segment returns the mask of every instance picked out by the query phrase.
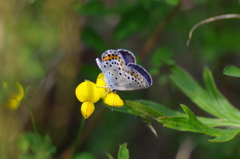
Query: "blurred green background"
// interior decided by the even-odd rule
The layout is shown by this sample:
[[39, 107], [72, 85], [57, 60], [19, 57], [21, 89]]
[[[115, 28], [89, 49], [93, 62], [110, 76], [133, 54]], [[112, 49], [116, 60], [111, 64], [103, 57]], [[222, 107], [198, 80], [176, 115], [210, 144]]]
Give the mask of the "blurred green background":
[[[240, 56], [240, 23], [239, 19], [220, 20], [201, 26], [195, 30], [189, 47], [186, 46], [189, 31], [197, 23], [205, 19], [222, 14], [240, 13], [240, 2], [236, 0], [223, 1], [213, 0], [190, 0], [186, 1], [174, 0], [84, 0], [80, 1], [74, 0], [23, 0], [19, 1], [13, 0], [6, 1], [0, 0], [0, 64], [1, 70], [0, 77], [1, 81], [18, 81], [25, 87], [30, 86], [27, 98], [32, 108], [40, 134], [48, 134], [56, 148], [53, 158], [67, 158], [75, 140], [82, 116], [79, 110], [81, 103], [75, 98], [75, 89], [77, 85], [86, 79], [95, 82], [97, 76], [100, 72], [95, 61], [106, 49], [128, 49], [134, 53], [138, 62], [152, 74], [153, 80], [153, 86], [145, 90], [117, 93], [125, 100], [146, 99], [160, 103], [172, 109], [182, 111], [178, 103], [185, 103], [198, 116], [207, 116], [207, 114], [195, 106], [170, 80], [167, 65], [176, 64], [187, 70], [197, 81], [202, 82], [202, 69], [207, 65], [212, 71], [218, 87], [223, 94], [231, 103], [239, 108], [240, 98], [239, 99], [240, 85], [239, 79], [226, 76], [222, 74], [224, 67], [230, 64], [239, 66]], [[109, 153], [116, 157], [117, 151], [120, 144], [127, 142], [130, 153], [130, 158], [148, 159], [160, 159], [215, 158], [220, 159], [240, 157], [239, 138], [224, 143], [208, 143], [208, 136], [177, 131], [166, 128], [153, 121], [152, 125], [156, 129], [158, 136], [157, 138], [140, 118], [105, 108], [102, 102], [97, 102], [95, 113], [86, 121], [78, 151], [80, 158], [91, 159], [107, 158], [106, 153]], [[16, 111], [5, 110], [1, 105], [0, 112], [0, 157], [5, 158], [17, 158], [21, 152], [16, 144], [18, 136], [26, 132], [33, 131], [26, 104], [24, 100]], [[1, 94], [1, 104], [4, 99]]]

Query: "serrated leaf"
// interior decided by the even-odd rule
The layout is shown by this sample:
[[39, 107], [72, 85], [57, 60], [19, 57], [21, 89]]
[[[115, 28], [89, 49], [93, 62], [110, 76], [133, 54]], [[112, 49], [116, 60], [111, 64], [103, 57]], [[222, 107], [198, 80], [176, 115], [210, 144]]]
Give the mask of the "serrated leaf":
[[230, 140], [240, 133], [240, 128], [234, 129], [221, 129], [213, 128], [209, 127], [200, 121], [188, 107], [184, 105], [181, 105], [181, 106], [186, 114], [186, 116], [184, 117], [161, 117], [156, 120], [164, 124], [164, 126], [174, 129], [180, 130], [183, 131], [187, 131], [201, 133], [207, 134], [207, 135], [215, 137], [214, 139], [211, 139], [208, 141], [213, 142], [225, 142]]
[[228, 141], [232, 139], [238, 134], [240, 133], [240, 128], [236, 128], [238, 129], [228, 129], [222, 130], [220, 134], [215, 138], [208, 141], [215, 142], [224, 142]]
[[118, 153], [118, 159], [129, 159], [129, 152], [127, 148], [127, 143], [123, 143], [125, 144], [120, 145]]
[[219, 135], [221, 131], [217, 129], [209, 127], [204, 124], [198, 120], [194, 114], [187, 106], [183, 105], [181, 105], [182, 108], [186, 114], [186, 116], [184, 117], [161, 117], [156, 120], [164, 124], [164, 126], [174, 129], [180, 130], [183, 131], [189, 131], [193, 132], [204, 133], [211, 136], [215, 136]]
[[[172, 110], [168, 108], [167, 107], [152, 101], [144, 100], [138, 100], [134, 102], [138, 102], [143, 105], [147, 107], [150, 107], [156, 111], [160, 112], [163, 116], [172, 117], [170, 116], [179, 117], [185, 117], [185, 114], [177, 111]], [[225, 119], [212, 118], [202, 117], [197, 117], [201, 122], [210, 127], [240, 127], [240, 125], [238, 121], [233, 121]], [[151, 123], [149, 120], [149, 118], [145, 118], [146, 114], [148, 114], [148, 112], [144, 112], [144, 110], [135, 112], [132, 111], [131, 108], [122, 107], [116, 108], [114, 106], [114, 111], [118, 111], [124, 113], [125, 113], [133, 115], [141, 116], [145, 123]], [[105, 105], [110, 109], [113, 109], [113, 107]], [[140, 107], [137, 109], [141, 109], [141, 107]], [[134, 109], [136, 109], [135, 107]]]
[[223, 71], [223, 75], [224, 74], [229, 76], [240, 77], [240, 68], [237, 67], [232, 65], [228, 65], [230, 66], [226, 66]]

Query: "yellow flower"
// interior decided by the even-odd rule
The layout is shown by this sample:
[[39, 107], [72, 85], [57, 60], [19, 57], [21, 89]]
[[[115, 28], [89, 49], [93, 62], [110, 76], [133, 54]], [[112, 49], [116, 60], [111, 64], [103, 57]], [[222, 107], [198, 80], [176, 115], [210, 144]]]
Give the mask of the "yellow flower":
[[16, 110], [20, 104], [20, 102], [13, 98], [11, 98], [7, 99], [4, 103], [5, 107], [11, 110]]
[[104, 96], [103, 99], [104, 103], [111, 106], [118, 107], [122, 107], [124, 104], [123, 100], [115, 93], [113, 92], [109, 92], [111, 93], [106, 94], [105, 98]]
[[81, 83], [77, 86], [77, 87], [75, 91], [76, 96], [79, 101], [82, 102], [88, 101], [92, 103], [96, 103], [100, 98], [100, 91], [97, 87], [96, 84], [90, 81], [85, 81]]
[[5, 107], [11, 110], [16, 110], [20, 104], [20, 102], [24, 96], [24, 90], [22, 86], [22, 85], [17, 82], [13, 83], [9, 83], [3, 82], [3, 87], [6, 93], [6, 97], [7, 97], [5, 102], [4, 103]]
[[76, 88], [75, 93], [78, 100], [83, 103], [81, 106], [81, 112], [84, 118], [86, 119], [90, 117], [94, 111], [95, 109], [94, 103], [95, 103], [101, 98], [103, 99], [104, 103], [108, 104], [108, 105], [116, 107], [120, 107], [124, 105], [124, 103], [120, 97], [115, 93], [111, 92], [108, 93], [108, 89], [106, 87], [106, 82], [105, 82], [103, 73], [100, 73], [97, 78], [96, 83], [96, 84], [90, 81], [85, 81], [79, 84]]
[[108, 89], [106, 87], [106, 83], [105, 82], [103, 73], [100, 73], [97, 78], [96, 83], [97, 86], [100, 91], [100, 97], [103, 98], [106, 94], [108, 91]]
[[84, 102], [83, 103], [81, 106], [81, 112], [84, 118], [86, 119], [91, 116], [92, 113], [94, 112], [95, 108], [94, 104], [88, 101]]
[[101, 89], [98, 88], [95, 83], [94, 83], [90, 81], [85, 81], [81, 83], [77, 86], [77, 87], [75, 91], [76, 96], [79, 101], [84, 103], [81, 106], [81, 112], [84, 118], [86, 119], [91, 116], [95, 109], [94, 103], [95, 103], [100, 99]]

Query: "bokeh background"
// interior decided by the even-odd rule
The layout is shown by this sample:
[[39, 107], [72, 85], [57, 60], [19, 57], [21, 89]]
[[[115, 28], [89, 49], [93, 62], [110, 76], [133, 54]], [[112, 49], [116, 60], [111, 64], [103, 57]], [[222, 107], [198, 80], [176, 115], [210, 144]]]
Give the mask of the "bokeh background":
[[[153, 78], [153, 86], [145, 90], [117, 93], [125, 100], [146, 99], [160, 103], [171, 109], [182, 111], [178, 104], [184, 103], [198, 116], [209, 116], [190, 101], [172, 82], [169, 78], [168, 64], [177, 64], [186, 70], [198, 81], [202, 83], [202, 70], [206, 65], [212, 70], [217, 86], [226, 98], [234, 105], [239, 108], [240, 98], [239, 99], [240, 87], [239, 79], [226, 76], [222, 74], [223, 68], [229, 64], [239, 66], [240, 40], [240, 19], [228, 19], [212, 22], [199, 27], [194, 31], [190, 46], [186, 46], [189, 31], [196, 23], [211, 17], [224, 14], [240, 13], [240, 1], [236, 0], [150, 0], [33, 0], [0, 0], [0, 66], [1, 70], [0, 77], [1, 81], [18, 81], [26, 88], [30, 86], [27, 97], [32, 108], [40, 134], [48, 134], [57, 150], [51, 158], [68, 158], [78, 130], [82, 117], [79, 110], [81, 103], [75, 98], [75, 89], [78, 84], [87, 79], [95, 82], [97, 76], [100, 72], [95, 61], [106, 49], [128, 49], [134, 53], [139, 63], [150, 72]], [[195, 134], [187, 132], [181, 132], [169, 129], [154, 121], [151, 122], [159, 137], [155, 136], [143, 120], [139, 117], [110, 110], [101, 101], [96, 104], [96, 109], [92, 116], [85, 123], [78, 150], [78, 155], [85, 159], [96, 159], [107, 158], [106, 154], [110, 153], [116, 158], [119, 145], [127, 141], [131, 159], [159, 159], [216, 158], [220, 159], [240, 157], [238, 137], [226, 143], [212, 143], [208, 142], [209, 137], [201, 134]], [[21, 152], [15, 144], [19, 135], [33, 131], [26, 103], [23, 101], [18, 109], [14, 111], [7, 110], [1, 106], [0, 112], [0, 146], [2, 157], [7, 158], [17, 158]], [[1, 97], [1, 103], [5, 100]]]

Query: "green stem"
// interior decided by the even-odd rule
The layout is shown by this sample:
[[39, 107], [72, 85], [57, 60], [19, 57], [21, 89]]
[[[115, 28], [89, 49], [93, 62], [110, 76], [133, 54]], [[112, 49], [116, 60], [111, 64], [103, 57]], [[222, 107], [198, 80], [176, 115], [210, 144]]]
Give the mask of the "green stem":
[[79, 128], [77, 136], [76, 141], [73, 148], [71, 159], [73, 158], [73, 154], [74, 155], [79, 143], [81, 134], [85, 123], [85, 119], [83, 118], [81, 122], [80, 128]]
[[36, 123], [33, 115], [31, 107], [26, 96], [23, 97], [25, 98], [28, 109], [30, 116], [33, 128], [35, 134], [38, 134], [38, 131]]

